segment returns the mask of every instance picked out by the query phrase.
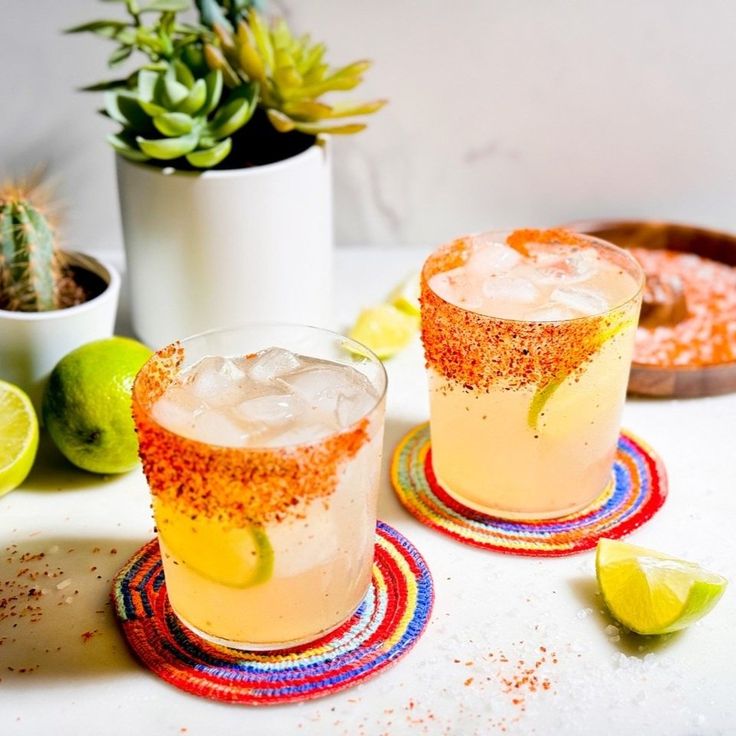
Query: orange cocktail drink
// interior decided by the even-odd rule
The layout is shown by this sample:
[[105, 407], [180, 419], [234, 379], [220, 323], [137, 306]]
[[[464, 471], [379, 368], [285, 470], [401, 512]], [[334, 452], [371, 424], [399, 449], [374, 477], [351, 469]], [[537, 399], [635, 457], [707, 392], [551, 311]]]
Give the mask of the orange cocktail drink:
[[337, 627], [352, 615], [367, 593], [371, 577], [382, 444], [386, 376], [379, 361], [360, 345], [328, 331], [287, 325], [255, 326], [209, 333], [171, 345], [155, 354], [139, 373], [134, 388], [134, 410], [144, 470], [150, 487], [169, 600], [180, 621], [204, 638], [240, 649], [278, 649], [310, 641]]
[[587, 505], [605, 490], [611, 475], [641, 301], [644, 273], [627, 252], [600, 240], [563, 231], [524, 231], [467, 236], [437, 250], [424, 264], [421, 289], [422, 332], [429, 380], [433, 470], [442, 486], [456, 499], [478, 510], [508, 518], [561, 516]]

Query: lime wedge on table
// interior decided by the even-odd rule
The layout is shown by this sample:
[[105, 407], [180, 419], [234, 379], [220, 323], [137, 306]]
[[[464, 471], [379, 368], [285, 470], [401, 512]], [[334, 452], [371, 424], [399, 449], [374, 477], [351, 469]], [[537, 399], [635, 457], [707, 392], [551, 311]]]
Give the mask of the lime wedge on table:
[[420, 284], [419, 273], [418, 272], [409, 276], [394, 289], [389, 296], [389, 300], [391, 304], [406, 313], [415, 317], [420, 317]]
[[363, 310], [349, 333], [349, 337], [365, 345], [373, 351], [379, 358], [384, 359], [393, 356], [408, 344], [417, 332], [418, 328], [418, 319], [390, 304], [381, 305]]
[[613, 616], [629, 629], [640, 634], [665, 634], [684, 628], [707, 614], [717, 604], [728, 582], [722, 576], [708, 572], [696, 564], [668, 556], [655, 551], [608, 539], [602, 539], [598, 542], [596, 558], [596, 575], [605, 602]]
[[190, 515], [168, 510], [157, 504], [156, 513], [156, 522], [159, 536], [171, 555], [179, 564], [183, 564], [213, 581], [230, 587], [245, 588], [264, 582], [270, 578], [273, 570], [273, 551], [267, 536], [261, 528], [253, 526], [239, 528], [223, 529], [223, 523], [200, 516], [193, 520]]
[[34, 462], [38, 446], [39, 432], [38, 421], [30, 399], [21, 389], [11, 384], [0, 381], [0, 496], [16, 488], [25, 480]]

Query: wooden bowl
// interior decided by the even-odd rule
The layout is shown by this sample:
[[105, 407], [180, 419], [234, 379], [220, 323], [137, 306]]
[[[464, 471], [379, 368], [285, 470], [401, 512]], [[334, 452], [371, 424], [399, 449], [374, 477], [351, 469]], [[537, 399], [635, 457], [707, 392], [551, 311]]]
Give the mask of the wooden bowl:
[[[652, 221], [589, 220], [573, 223], [564, 227], [578, 232], [590, 234], [625, 248], [634, 247], [653, 249], [665, 249], [692, 253], [736, 267], [736, 235], [692, 226]], [[736, 391], [736, 361], [696, 367], [679, 366], [675, 367], [658, 367], [633, 361], [628, 388], [630, 394], [645, 396], [683, 398], [717, 395]]]

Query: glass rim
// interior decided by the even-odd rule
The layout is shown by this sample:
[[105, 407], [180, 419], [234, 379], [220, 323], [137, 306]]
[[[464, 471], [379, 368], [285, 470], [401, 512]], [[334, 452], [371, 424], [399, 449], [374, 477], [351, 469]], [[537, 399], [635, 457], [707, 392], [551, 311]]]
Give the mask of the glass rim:
[[[351, 432], [380, 406], [386, 396], [388, 385], [388, 374], [382, 361], [371, 349], [358, 341], [329, 329], [306, 324], [283, 322], [259, 322], [255, 321], [222, 328], [215, 328], [197, 333], [162, 346], [149, 357], [136, 375], [132, 391], [132, 399], [142, 407], [151, 421], [162, 430], [173, 436], [185, 441], [225, 450], [275, 452], [280, 450], [311, 446], [321, 443], [334, 436]], [[296, 329], [338, 339], [342, 344], [346, 343], [356, 347], [354, 354], [366, 357], [370, 362], [378, 366], [382, 385], [377, 388], [377, 397], [368, 410], [364, 411], [358, 419], [349, 426], [320, 437], [313, 441], [271, 445], [249, 445], [241, 446], [217, 444], [192, 438], [174, 431], [157, 421], [151, 412], [151, 403], [142, 401], [139, 395], [138, 377], [156, 357], [162, 351], [173, 345], [179, 345], [186, 350], [186, 346], [194, 341], [214, 335], [240, 332], [255, 328]], [[262, 348], [278, 347], [273, 345]]]
[[[603, 239], [584, 233], [573, 232], [575, 236], [590, 242], [606, 250], [611, 251], [621, 256], [632, 266], [637, 278], [637, 287], [632, 295], [601, 312], [597, 312], [590, 315], [582, 315], [560, 320], [542, 320], [520, 319], [505, 317], [498, 317], [461, 306], [447, 300], [435, 291], [430, 284], [430, 279], [425, 276], [426, 269], [433, 257], [445, 248], [459, 241], [465, 244], [474, 238], [493, 236], [499, 239], [491, 241], [501, 243], [515, 230], [489, 230], [467, 234], [442, 245], [437, 248], [426, 258], [421, 270], [422, 278], [425, 282], [427, 287], [435, 297], [445, 304], [464, 313], [472, 314], [479, 317], [499, 322], [521, 324], [560, 325], [584, 320], [600, 318], [625, 307], [640, 297], [646, 283], [646, 275], [642, 266], [628, 250]], [[444, 270], [436, 273], [444, 273]]]

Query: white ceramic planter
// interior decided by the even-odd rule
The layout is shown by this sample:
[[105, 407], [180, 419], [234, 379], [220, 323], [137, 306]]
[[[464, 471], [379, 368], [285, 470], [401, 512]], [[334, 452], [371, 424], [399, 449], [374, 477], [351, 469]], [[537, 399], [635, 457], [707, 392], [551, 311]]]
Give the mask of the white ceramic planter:
[[55, 364], [67, 353], [86, 342], [111, 336], [113, 333], [120, 288], [120, 275], [111, 265], [88, 255], [74, 252], [66, 252], [71, 265], [84, 268], [100, 276], [107, 284], [106, 289], [98, 296], [82, 304], [64, 309], [38, 313], [16, 312], [0, 310], [0, 378], [20, 386], [28, 393], [38, 410], [44, 384]]
[[295, 322], [331, 327], [331, 297], [333, 252], [330, 155], [326, 144], [320, 143], [293, 157], [277, 163], [243, 169], [191, 173], [134, 163], [117, 156], [118, 185], [130, 288], [133, 329], [143, 341], [154, 347], [200, 332], [255, 321]]

